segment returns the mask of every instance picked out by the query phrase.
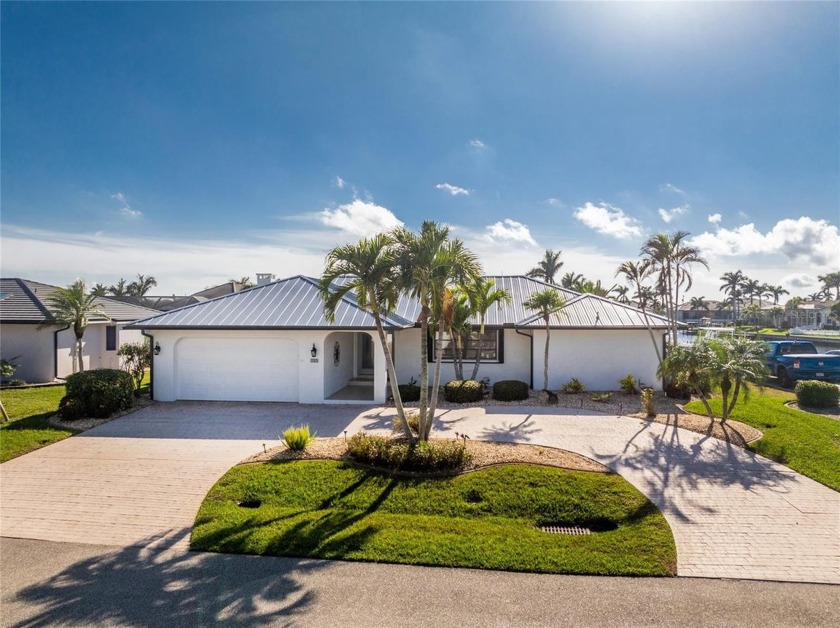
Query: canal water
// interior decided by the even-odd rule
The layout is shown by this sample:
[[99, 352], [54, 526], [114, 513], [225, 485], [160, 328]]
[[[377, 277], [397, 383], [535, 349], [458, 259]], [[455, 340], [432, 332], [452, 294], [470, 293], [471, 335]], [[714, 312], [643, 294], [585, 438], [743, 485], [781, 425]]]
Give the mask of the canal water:
[[[816, 347], [820, 354], [833, 349], [840, 349], [840, 337], [836, 342], [821, 342], [817, 340], [810, 340]], [[678, 331], [678, 344], [681, 346], [691, 346], [696, 342], [699, 336], [696, 334], [690, 334], [683, 331]], [[787, 339], [783, 337], [779, 337], [780, 340]], [[791, 339], [796, 339], [796, 336], [792, 336]]]

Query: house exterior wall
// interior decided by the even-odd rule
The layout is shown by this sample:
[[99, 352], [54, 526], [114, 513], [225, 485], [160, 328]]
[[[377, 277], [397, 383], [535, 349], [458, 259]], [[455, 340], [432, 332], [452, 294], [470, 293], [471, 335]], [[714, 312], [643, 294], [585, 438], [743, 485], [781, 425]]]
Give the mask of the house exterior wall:
[[[656, 376], [658, 363], [655, 350], [647, 330], [572, 330], [552, 329], [549, 348], [549, 389], [556, 390], [573, 378], [577, 378], [590, 390], [618, 390], [618, 380], [631, 373], [641, 382], [661, 389], [661, 383]], [[546, 334], [544, 330], [534, 330], [534, 386], [543, 388], [544, 350]], [[660, 348], [664, 332], [654, 330], [654, 336]]]
[[[173, 401], [177, 399], [176, 344], [183, 338], [206, 339], [226, 338], [233, 339], [287, 339], [296, 342], [298, 353], [296, 359], [299, 368], [298, 387], [298, 403], [325, 403], [325, 382], [327, 367], [334, 368], [332, 350], [337, 332], [322, 330], [155, 330], [153, 334], [154, 342], [160, 345], [160, 353], [153, 358], [153, 384], [154, 398], [159, 401]], [[384, 356], [378, 337], [374, 336], [374, 357], [375, 363], [374, 386], [374, 402], [381, 403], [385, 402], [387, 377]], [[342, 357], [341, 363], [352, 369], [352, 333], [347, 333], [347, 360]], [[313, 343], [317, 350], [317, 357], [313, 359], [310, 352]], [[337, 381], [338, 374], [330, 372], [330, 382]], [[342, 355], [345, 350], [345, 341], [342, 340]], [[224, 361], [224, 356], [219, 356], [220, 360]]]
[[0, 353], [3, 359], [13, 361], [19, 365], [12, 378], [34, 383], [49, 382], [55, 378], [54, 365], [54, 328], [39, 329], [37, 324], [1, 324], [0, 329]]
[[[477, 377], [481, 379], [489, 376], [491, 383], [501, 380], [512, 379], [530, 382], [530, 337], [517, 333], [515, 329], [507, 328], [503, 330], [504, 336], [504, 363], [482, 362]], [[394, 357], [398, 384], [407, 384], [412, 377], [419, 382], [420, 366], [420, 345], [421, 331], [418, 327], [396, 331]], [[450, 362], [442, 362], [441, 379], [442, 384], [455, 379], [454, 365]], [[469, 378], [472, 373], [473, 362], [464, 361], [464, 376]], [[433, 376], [433, 367], [430, 363], [429, 375], [430, 381]], [[528, 330], [522, 334], [531, 334]]]
[[[328, 397], [344, 387], [355, 374], [354, 356], [354, 332], [336, 332], [328, 335], [325, 339], [323, 366], [324, 372], [324, 398]], [[340, 348], [339, 364], [335, 364], [334, 351], [337, 342]]]

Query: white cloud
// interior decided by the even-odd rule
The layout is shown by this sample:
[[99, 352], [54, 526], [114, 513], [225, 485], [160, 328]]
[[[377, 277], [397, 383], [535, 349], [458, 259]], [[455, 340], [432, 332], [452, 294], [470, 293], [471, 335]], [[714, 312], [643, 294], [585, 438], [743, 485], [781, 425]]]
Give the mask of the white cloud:
[[752, 222], [733, 229], [719, 229], [714, 233], [705, 232], [694, 238], [692, 243], [708, 254], [723, 256], [740, 256], [763, 253], [770, 254], [782, 254], [791, 261], [810, 264], [814, 266], [835, 268], [840, 266], [840, 235], [837, 227], [822, 219], [816, 220], [809, 217], [801, 217], [795, 220], [785, 219], [777, 222], [770, 231], [763, 235]]
[[688, 206], [684, 205], [669, 209], [659, 208], [658, 212], [661, 218], [666, 224], [670, 224], [675, 217], [682, 215], [688, 212], [689, 210]]
[[548, 198], [544, 202], [554, 207], [563, 208], [565, 207], [565, 205], [560, 199], [552, 197]]
[[128, 201], [126, 196], [122, 193], [118, 192], [110, 195], [112, 199], [114, 199], [125, 205], [128, 205]]
[[505, 219], [487, 227], [487, 237], [493, 241], [503, 241], [520, 242], [535, 246], [537, 244], [531, 235], [529, 228], [524, 224], [511, 219]]
[[339, 176], [338, 175], [334, 178], [333, 182], [333, 186], [339, 189], [344, 189], [346, 185], [346, 181]]
[[685, 192], [681, 189], [669, 183], [664, 184], [660, 185], [659, 192], [672, 192], [680, 195], [685, 197]]
[[142, 212], [138, 210], [135, 210], [128, 206], [120, 208], [120, 213], [125, 216], [129, 218], [138, 218], [142, 216]]
[[404, 224], [391, 211], [370, 201], [364, 201], [360, 199], [355, 199], [350, 203], [341, 205], [334, 209], [326, 208], [321, 212], [321, 221], [324, 225], [339, 229], [351, 235], [359, 237], [368, 237]]
[[642, 236], [641, 223], [619, 208], [603, 202], [597, 205], [587, 201], [583, 206], [578, 207], [574, 213], [574, 217], [588, 227], [600, 233], [622, 239]]
[[435, 186], [437, 190], [442, 190], [447, 192], [453, 196], [469, 196], [471, 192], [467, 189], [463, 188], [447, 183], [442, 183]]
[[479, 150], [483, 150], [487, 148], [487, 146], [484, 142], [479, 139], [473, 139], [468, 143], [471, 147]]
[[719, 225], [722, 219], [722, 215], [720, 213], [716, 213], [708, 216], [708, 222], [715, 225]]

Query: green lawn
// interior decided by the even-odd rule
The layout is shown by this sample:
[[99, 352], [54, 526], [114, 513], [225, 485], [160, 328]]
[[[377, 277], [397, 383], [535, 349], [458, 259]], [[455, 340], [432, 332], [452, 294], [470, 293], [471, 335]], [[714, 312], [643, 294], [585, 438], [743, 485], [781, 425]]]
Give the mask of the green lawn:
[[[836, 490], [840, 490], [840, 421], [787, 407], [783, 403], [796, 398], [792, 393], [766, 388], [763, 392], [753, 391], [748, 402], [738, 402], [730, 417], [764, 431], [764, 437], [749, 446], [753, 451], [788, 466], [794, 470]], [[701, 402], [697, 401], [685, 406], [689, 411], [701, 414], [706, 414]], [[716, 415], [720, 417], [721, 399], [712, 399], [711, 404]]]
[[55, 386], [18, 389], [11, 388], [0, 391], [0, 398], [11, 420], [7, 423], [0, 424], [0, 462], [3, 462], [39, 448], [71, 436], [75, 430], [54, 428], [47, 424], [47, 418], [57, 411], [59, 401], [65, 394], [65, 386]]
[[[527, 465], [503, 465], [449, 478], [411, 479], [394, 477], [333, 461], [293, 461], [233, 467], [209, 492], [197, 516], [190, 547], [210, 551], [554, 573], [673, 576], [676, 568], [676, 550], [668, 524], [655, 506], [620, 476]], [[537, 529], [538, 525], [562, 522], [593, 526], [611, 522], [619, 528], [586, 536], [547, 534]], [[239, 507], [242, 500], [262, 500], [259, 508]]]

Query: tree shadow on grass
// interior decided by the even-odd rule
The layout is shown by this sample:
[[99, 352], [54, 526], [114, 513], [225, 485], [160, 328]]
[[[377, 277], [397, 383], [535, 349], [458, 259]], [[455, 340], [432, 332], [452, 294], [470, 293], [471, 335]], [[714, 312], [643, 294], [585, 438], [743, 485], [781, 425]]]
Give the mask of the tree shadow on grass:
[[324, 567], [326, 563], [273, 558], [259, 559], [252, 557], [181, 551], [171, 546], [190, 533], [186, 528], [179, 534], [148, 547], [130, 547], [79, 561], [44, 581], [25, 587], [16, 594], [16, 601], [32, 604], [37, 610], [32, 616], [13, 625], [17, 627], [58, 624], [67, 625], [86, 625], [101, 624], [143, 626], [224, 624], [238, 626], [292, 622], [295, 615], [305, 610], [317, 601], [316, 594], [305, 589], [297, 578]]

